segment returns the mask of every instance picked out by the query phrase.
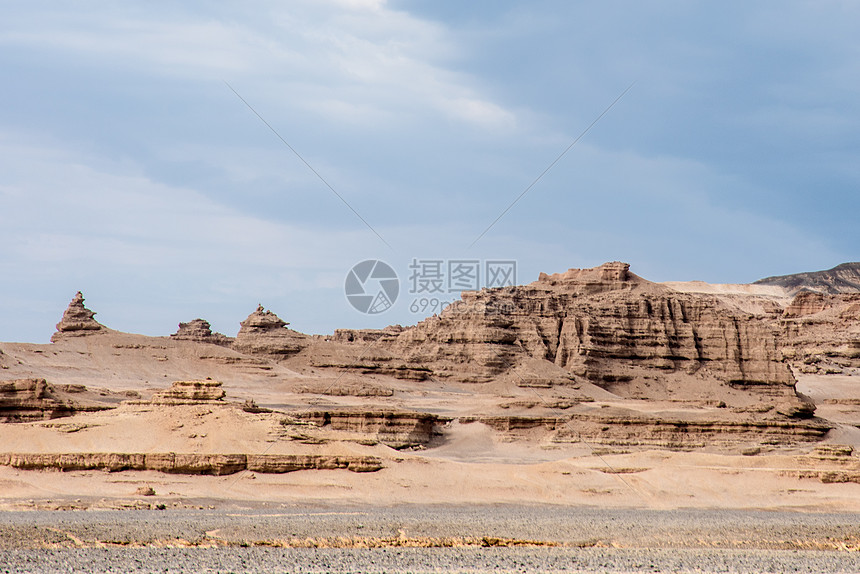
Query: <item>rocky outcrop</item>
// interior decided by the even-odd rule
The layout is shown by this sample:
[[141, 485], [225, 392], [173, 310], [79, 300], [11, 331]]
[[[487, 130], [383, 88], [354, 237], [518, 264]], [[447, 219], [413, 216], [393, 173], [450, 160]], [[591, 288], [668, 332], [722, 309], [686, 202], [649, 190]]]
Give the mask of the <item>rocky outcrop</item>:
[[852, 293], [860, 293], [860, 261], [841, 264], [829, 270], [770, 277], [756, 281], [755, 285], [775, 285], [783, 287], [792, 295], [804, 290], [829, 294]]
[[89, 392], [84, 385], [54, 385], [41, 378], [26, 378], [0, 382], [0, 422], [14, 423], [47, 420], [72, 416], [78, 413], [100, 411], [115, 408], [124, 395], [103, 391], [96, 393]]
[[0, 422], [25, 422], [37, 420], [47, 420], [71, 415], [74, 411], [73, 406], [55, 397], [55, 389], [44, 379], [29, 378], [0, 382]]
[[129, 470], [152, 470], [174, 474], [207, 475], [227, 475], [246, 470], [263, 473], [283, 473], [301, 470], [319, 470], [344, 469], [356, 472], [373, 472], [383, 468], [382, 460], [377, 457], [356, 455], [274, 454], [257, 455], [235, 454], [157, 453], [0, 453], [0, 466], [9, 466], [24, 470], [36, 470], [51, 469], [65, 471], [100, 470], [114, 472]]
[[585, 442], [590, 445], [621, 447], [655, 447], [684, 450], [705, 447], [737, 448], [750, 443], [774, 445], [794, 445], [821, 440], [832, 427], [818, 420], [787, 420], [772, 412], [758, 413], [753, 419], [729, 411], [722, 419], [713, 415], [679, 415], [647, 416], [634, 412], [598, 413], [581, 412], [562, 416], [508, 416], [500, 415], [459, 417], [458, 422], [466, 424], [475, 422], [485, 424], [509, 440], [521, 439], [537, 430], [544, 432], [550, 442], [562, 443]]
[[199, 318], [186, 323], [179, 323], [178, 331], [170, 336], [174, 340], [187, 340], [202, 343], [206, 343], [224, 346], [229, 346], [233, 343], [233, 339], [222, 334], [212, 331], [210, 323], [207, 321]]
[[274, 313], [264, 309], [261, 304], [246, 320], [240, 323], [241, 327], [232, 346], [236, 350], [243, 353], [265, 355], [276, 357], [283, 357], [293, 355], [299, 352], [308, 345], [311, 340], [309, 336], [287, 328], [288, 323], [282, 320]]
[[860, 293], [830, 295], [821, 293], [801, 292], [789, 304], [779, 322], [779, 342], [784, 354], [800, 372], [810, 374], [851, 374], [860, 371]]
[[465, 382], [490, 382], [506, 375], [525, 382], [523, 386], [570, 384], [572, 377], [580, 377], [624, 396], [631, 396], [629, 389], [660, 388], [670, 395], [683, 392], [693, 375], [698, 379], [697, 389], [719, 385], [750, 390], [785, 400], [794, 400], [793, 378], [777, 346], [774, 328], [768, 317], [754, 315], [726, 305], [717, 296], [679, 292], [645, 280], [630, 272], [627, 264], [614, 262], [592, 269], [572, 269], [562, 274], [541, 275], [538, 281], [527, 285], [462, 293], [462, 299], [441, 313], [402, 333], [387, 349], [392, 359], [376, 358], [378, 363], [405, 368], [429, 368], [429, 376]]
[[439, 434], [437, 426], [449, 420], [433, 414], [407, 411], [370, 411], [348, 410], [319, 410], [298, 414], [299, 419], [324, 429], [352, 435], [352, 441], [356, 438], [371, 442], [378, 442], [397, 449], [427, 445], [433, 437]]
[[104, 326], [97, 322], [94, 318], [95, 313], [85, 307], [82, 293], [79, 291], [72, 300], [63, 315], [62, 319], [56, 326], [57, 332], [50, 338], [54, 342], [65, 336], [78, 336], [106, 330]]
[[816, 292], [807, 291], [803, 291], [798, 294], [784, 310], [783, 315], [786, 318], [796, 318], [819, 313], [833, 306], [833, 298], [825, 294]]
[[211, 402], [219, 402], [224, 398], [226, 394], [222, 387], [222, 383], [210, 380], [202, 381], [177, 381], [172, 384], [171, 388], [154, 393], [150, 402], [154, 404], [201, 404]]

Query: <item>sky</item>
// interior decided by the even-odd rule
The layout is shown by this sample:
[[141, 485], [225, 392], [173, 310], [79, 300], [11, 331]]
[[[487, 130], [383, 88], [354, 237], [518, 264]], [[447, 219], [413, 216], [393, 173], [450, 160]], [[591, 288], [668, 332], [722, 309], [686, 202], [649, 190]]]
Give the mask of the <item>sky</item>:
[[[855, 223], [860, 207], [860, 3], [845, 1], [720, 2], [656, 1], [633, 2], [372, 0], [294, 0], [283, 2], [38, 2], [5, 6], [0, 33], [0, 341], [47, 342], [69, 300], [80, 289], [103, 325], [150, 336], [171, 334], [179, 322], [204, 317], [218, 331], [235, 336], [240, 322], [261, 303], [302, 332], [326, 334], [336, 329], [415, 324], [434, 309], [416, 304], [423, 299], [455, 300], [458, 292], [417, 293], [410, 280], [412, 262], [516, 261], [516, 283], [530, 283], [541, 273], [620, 260], [645, 279], [741, 283], [767, 276], [823, 269], [860, 258], [860, 234]], [[364, 260], [384, 260], [401, 280], [398, 298], [386, 312], [364, 314], [351, 306], [343, 287], [352, 266]]]

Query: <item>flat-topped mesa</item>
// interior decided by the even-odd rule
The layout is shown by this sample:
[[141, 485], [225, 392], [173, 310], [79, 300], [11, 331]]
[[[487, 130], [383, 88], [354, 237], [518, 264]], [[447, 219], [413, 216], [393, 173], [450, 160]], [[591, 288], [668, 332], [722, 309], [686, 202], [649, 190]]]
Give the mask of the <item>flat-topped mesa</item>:
[[231, 347], [241, 353], [281, 356], [287, 356], [295, 354], [302, 350], [311, 340], [309, 336], [287, 328], [288, 323], [282, 320], [274, 313], [260, 305], [245, 321], [240, 322], [241, 327]]
[[231, 346], [233, 339], [222, 334], [212, 331], [210, 323], [202, 319], [198, 318], [186, 323], [179, 323], [178, 331], [170, 336], [174, 340], [185, 340], [203, 343], [207, 343], [225, 346]]
[[64, 336], [78, 336], [87, 335], [95, 332], [108, 330], [107, 328], [96, 321], [93, 317], [96, 313], [86, 308], [84, 304], [84, 299], [82, 294], [79, 290], [65, 311], [61, 320], [56, 326], [57, 332], [50, 338], [53, 342]]

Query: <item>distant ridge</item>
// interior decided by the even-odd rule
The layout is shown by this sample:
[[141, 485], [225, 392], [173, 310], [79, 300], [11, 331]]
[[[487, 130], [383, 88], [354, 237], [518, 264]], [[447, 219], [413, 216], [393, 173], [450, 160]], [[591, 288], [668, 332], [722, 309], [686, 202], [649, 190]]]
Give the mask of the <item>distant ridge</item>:
[[860, 292], [860, 262], [847, 262], [828, 270], [802, 273], [764, 278], [754, 282], [753, 284], [764, 285], [774, 285], [783, 287], [792, 294], [805, 290], [831, 294]]

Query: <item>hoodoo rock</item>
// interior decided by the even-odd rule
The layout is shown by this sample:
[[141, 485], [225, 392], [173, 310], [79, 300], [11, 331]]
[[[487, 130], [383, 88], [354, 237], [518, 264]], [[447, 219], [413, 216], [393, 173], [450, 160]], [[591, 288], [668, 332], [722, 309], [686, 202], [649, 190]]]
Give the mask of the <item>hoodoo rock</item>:
[[52, 342], [63, 336], [71, 336], [86, 335], [94, 332], [106, 330], [107, 329], [93, 318], [96, 313], [86, 308], [84, 304], [84, 299], [82, 294], [79, 290], [66, 309], [61, 320], [56, 326], [57, 331], [52, 337]]
[[302, 350], [310, 341], [309, 336], [288, 328], [288, 323], [282, 320], [275, 314], [259, 305], [257, 309], [244, 321], [240, 323], [241, 327], [232, 346], [236, 350], [243, 353], [276, 356], [287, 356], [295, 354]]
[[202, 319], [198, 318], [186, 323], [179, 323], [179, 327], [177, 332], [171, 335], [171, 338], [177, 340], [186, 340], [203, 343], [207, 343], [225, 346], [231, 346], [233, 339], [222, 334], [212, 331], [210, 323]]

